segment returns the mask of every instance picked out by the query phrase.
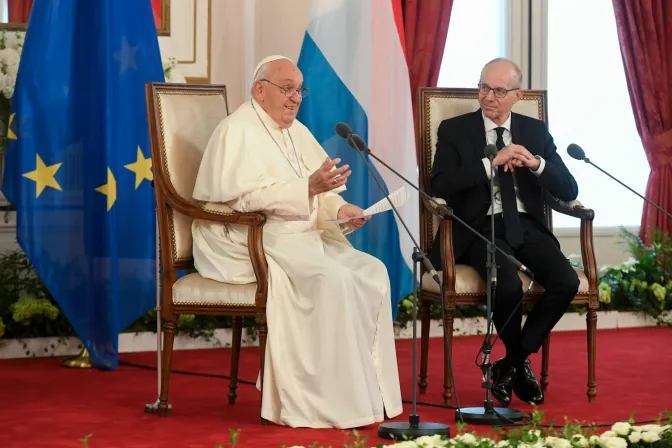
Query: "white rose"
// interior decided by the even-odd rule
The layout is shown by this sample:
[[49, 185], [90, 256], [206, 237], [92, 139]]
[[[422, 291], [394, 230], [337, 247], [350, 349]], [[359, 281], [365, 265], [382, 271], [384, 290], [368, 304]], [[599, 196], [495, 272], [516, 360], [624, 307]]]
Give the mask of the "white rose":
[[14, 65], [18, 64], [20, 58], [16, 50], [8, 48], [0, 50], [0, 61], [5, 65]]
[[458, 435], [454, 439], [457, 441], [470, 445], [477, 445], [477, 441], [476, 437], [472, 434], [466, 433]]
[[600, 444], [602, 448], [627, 448], [627, 442], [625, 439], [618, 437], [608, 437], [600, 439]]
[[23, 43], [23, 37], [19, 35], [21, 34], [18, 32], [9, 32], [5, 33], [5, 48], [13, 49], [17, 48], [18, 45]]
[[653, 443], [660, 440], [660, 436], [657, 432], [647, 431], [641, 433], [641, 440], [647, 443]]
[[12, 77], [15, 80], [18, 73], [18, 64], [12, 64], [14, 65], [9, 65], [6, 67], [6, 71], [7, 75]]
[[510, 444], [508, 440], [500, 440], [497, 444], [496, 446], [499, 448], [502, 448], [510, 446]]
[[605, 431], [600, 437], [600, 439], [607, 438], [611, 438], [616, 437], [618, 436], [616, 432], [615, 431], [609, 430], [610, 431]]
[[637, 431], [633, 431], [628, 437], [629, 441], [634, 444], [638, 443], [641, 439], [641, 433]]
[[418, 447], [427, 448], [442, 447], [446, 446], [447, 442], [441, 439], [441, 436], [423, 436], [414, 440], [414, 441]]
[[5, 98], [10, 99], [13, 97], [14, 91], [14, 87], [12, 86], [7, 86], [2, 89], [2, 93]]
[[572, 437], [572, 441], [571, 441], [573, 445], [578, 447], [583, 448], [587, 447], [588, 443], [588, 440], [582, 435], [578, 434]]
[[663, 428], [662, 426], [655, 424], [648, 424], [639, 427], [642, 432], [646, 431], [647, 432], [652, 432], [657, 434], [661, 432], [662, 432]]
[[624, 436], [628, 435], [630, 432], [631, 426], [629, 423], [625, 422], [618, 422], [613, 425], [611, 429], [619, 435]]
[[388, 447], [401, 448], [418, 448], [418, 445], [413, 441], [404, 441], [397, 444], [391, 445]]
[[567, 440], [563, 438], [559, 438], [551, 436], [550, 436], [545, 439], [545, 444], [552, 448], [571, 448], [571, 443]]

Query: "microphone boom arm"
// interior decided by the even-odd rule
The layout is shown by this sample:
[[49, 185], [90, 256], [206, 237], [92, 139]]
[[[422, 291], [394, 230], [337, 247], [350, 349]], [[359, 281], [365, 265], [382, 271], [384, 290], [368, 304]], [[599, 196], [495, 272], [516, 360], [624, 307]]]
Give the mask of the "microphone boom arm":
[[627, 185], [592, 162], [589, 158], [585, 157], [583, 161], [591, 165], [627, 189], [641, 198], [646, 202], [656, 208], [660, 211], [665, 214], [672, 219], [672, 214], [651, 201]]

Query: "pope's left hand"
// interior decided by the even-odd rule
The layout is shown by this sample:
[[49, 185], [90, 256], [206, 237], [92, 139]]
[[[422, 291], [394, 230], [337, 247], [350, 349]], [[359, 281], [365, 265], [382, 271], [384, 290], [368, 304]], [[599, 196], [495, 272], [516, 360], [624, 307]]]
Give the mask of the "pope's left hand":
[[[338, 209], [337, 219], [347, 219], [353, 217], [362, 216], [364, 212], [361, 208], [351, 204], [345, 204]], [[355, 219], [351, 220], [346, 223], [350, 230], [355, 230], [363, 226], [372, 216], [367, 216], [363, 218]]]

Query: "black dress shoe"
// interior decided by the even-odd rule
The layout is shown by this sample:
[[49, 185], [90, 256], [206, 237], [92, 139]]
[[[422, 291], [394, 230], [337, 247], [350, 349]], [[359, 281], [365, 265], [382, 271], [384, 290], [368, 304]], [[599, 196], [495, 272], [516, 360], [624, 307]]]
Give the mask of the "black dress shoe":
[[516, 396], [523, 401], [535, 405], [542, 404], [544, 401], [544, 393], [532, 369], [529, 359], [526, 359], [521, 367], [518, 368], [518, 374], [513, 384], [513, 390]]
[[517, 369], [502, 359], [500, 359], [492, 365], [492, 376], [493, 382], [491, 390], [492, 394], [499, 402], [505, 406], [509, 405], [511, 401], [513, 385], [517, 376]]

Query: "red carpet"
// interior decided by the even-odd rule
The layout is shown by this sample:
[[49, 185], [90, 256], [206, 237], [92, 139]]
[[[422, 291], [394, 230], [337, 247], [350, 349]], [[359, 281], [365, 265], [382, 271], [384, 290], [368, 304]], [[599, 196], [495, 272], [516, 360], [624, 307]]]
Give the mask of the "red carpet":
[[[232, 407], [227, 404], [228, 380], [188, 375], [172, 374], [170, 401], [175, 412], [166, 418], [143, 414], [144, 405], [156, 400], [156, 375], [154, 371], [124, 366], [113, 372], [60, 368], [58, 359], [0, 360], [0, 447], [80, 447], [79, 439], [91, 433], [90, 448], [126, 447], [141, 448], [150, 447], [213, 448], [219, 444], [228, 446], [228, 428], [241, 429], [239, 447], [275, 447], [312, 444], [342, 446], [347, 433], [339, 430], [313, 430], [259, 425], [259, 394], [254, 386], [240, 384], [238, 402]], [[584, 332], [563, 332], [554, 335], [551, 358], [551, 381], [543, 408], [547, 418], [562, 424], [565, 417], [587, 422], [611, 422], [626, 419], [634, 409], [637, 421], [656, 418], [659, 412], [672, 408], [669, 374], [672, 364], [669, 348], [672, 343], [672, 329], [658, 328], [599, 330], [597, 368], [598, 395], [596, 403], [588, 403], [586, 397], [586, 348]], [[482, 337], [456, 337], [454, 360], [460, 402], [461, 406], [481, 406], [483, 398], [479, 372], [473, 363]], [[174, 369], [226, 375], [229, 365], [229, 349], [175, 352]], [[440, 403], [442, 390], [442, 345], [440, 339], [433, 339], [430, 348], [430, 383], [427, 395], [420, 395], [419, 400]], [[397, 346], [404, 399], [411, 399], [411, 342], [399, 341]], [[448, 423], [455, 434], [454, 410], [418, 405], [420, 420]], [[258, 350], [242, 349], [241, 379], [256, 381]], [[122, 354], [123, 361], [155, 365], [156, 353]], [[392, 443], [377, 438], [377, 424], [360, 430], [373, 447], [378, 443]], [[511, 405], [525, 411], [532, 409], [516, 400]], [[396, 420], [407, 421], [410, 404], [405, 404], [405, 414]], [[536, 373], [539, 368], [539, 356], [535, 355], [533, 361]], [[503, 353], [499, 342], [494, 352], [497, 358]], [[486, 431], [482, 426], [471, 430]]]

